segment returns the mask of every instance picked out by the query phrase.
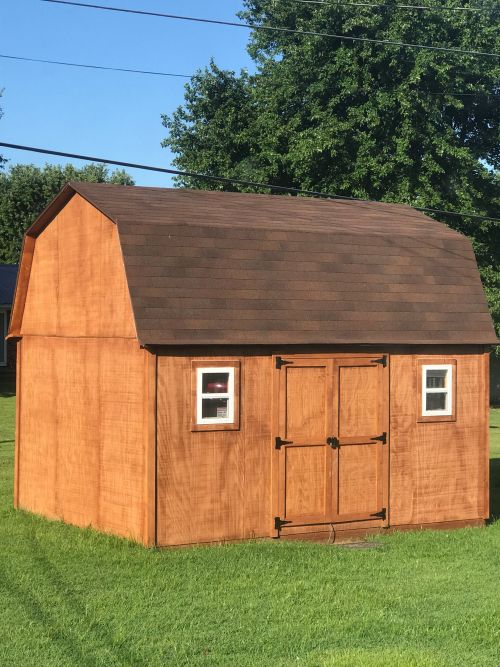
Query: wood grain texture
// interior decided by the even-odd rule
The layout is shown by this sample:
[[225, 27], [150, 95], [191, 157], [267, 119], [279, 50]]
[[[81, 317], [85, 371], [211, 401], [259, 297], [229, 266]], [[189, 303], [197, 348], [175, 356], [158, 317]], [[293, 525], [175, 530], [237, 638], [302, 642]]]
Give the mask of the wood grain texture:
[[75, 337], [115, 337], [136, 338], [136, 332], [116, 226], [80, 196], [75, 195], [35, 240], [23, 315], [19, 335], [41, 335]]
[[143, 352], [135, 341], [100, 339], [24, 336], [22, 342], [22, 361], [20, 381], [20, 442], [18, 451], [19, 469], [19, 507], [81, 526], [92, 526], [101, 530], [143, 541], [145, 533], [146, 428], [143, 404], [146, 393]]
[[284, 366], [275, 372], [279, 377], [279, 422], [275, 434], [284, 440], [278, 454], [277, 463], [279, 468], [278, 483], [278, 516], [292, 526], [308, 523], [324, 523], [330, 521], [332, 512], [332, 450], [327, 445], [327, 439], [333, 432], [332, 406], [333, 402], [333, 368], [330, 359], [289, 358]]
[[[427, 355], [391, 354], [391, 462], [390, 499], [391, 525], [442, 522], [484, 518], [487, 489], [487, 453], [486, 430], [487, 390], [485, 386], [484, 358], [482, 353], [476, 354]], [[419, 359], [431, 359], [437, 364], [456, 363], [457, 372], [456, 405], [456, 421], [420, 422], [417, 402], [418, 384], [421, 380], [419, 373]]]
[[271, 384], [271, 358], [257, 356], [238, 358], [230, 355], [210, 357], [211, 361], [241, 361], [241, 400], [242, 410], [239, 431], [212, 431], [192, 432], [191, 427], [191, 361], [208, 359], [204, 357], [159, 356], [158, 361], [158, 545], [186, 544], [266, 536], [270, 534], [271, 412], [272, 407]]
[[339, 369], [339, 421], [338, 430], [340, 439], [354, 437], [361, 435], [378, 435], [381, 430], [379, 404], [379, 393], [380, 369], [379, 365], [363, 366], [348, 366], [344, 361]]
[[380, 445], [341, 446], [338, 454], [339, 458], [338, 467], [338, 486], [339, 490], [338, 511], [340, 516], [359, 513], [371, 514], [379, 511], [382, 507], [382, 503], [379, 497], [379, 488], [380, 484], [378, 460], [380, 453]]
[[326, 495], [326, 486], [325, 482], [327, 474], [327, 459], [326, 455], [327, 451], [325, 444], [317, 445], [287, 447], [284, 454], [286, 475], [286, 482], [284, 504], [284, 518], [290, 517], [298, 521], [301, 516], [316, 518], [319, 521], [324, 520], [328, 521]]
[[15, 452], [14, 475], [14, 507], [19, 508], [19, 471], [20, 449], [21, 417], [21, 364], [22, 340], [18, 340], [16, 343], [16, 414], [15, 437]]
[[483, 417], [483, 425], [481, 430], [480, 445], [478, 449], [478, 453], [480, 461], [479, 464], [483, 469], [483, 507], [481, 517], [487, 520], [490, 516], [490, 370], [491, 354], [489, 348], [485, 348], [482, 355], [483, 361], [483, 393], [483, 408], [484, 412]]
[[20, 333], [27, 291], [31, 270], [35, 243], [35, 239], [29, 236], [24, 237], [21, 256], [16, 283], [15, 295], [9, 324], [8, 337], [18, 337]]
[[146, 380], [145, 391], [143, 398], [144, 420], [146, 427], [146, 438], [145, 485], [144, 496], [146, 500], [145, 505], [144, 535], [143, 542], [149, 546], [155, 546], [157, 542], [156, 508], [157, 446], [157, 356], [147, 350], [144, 355], [145, 367], [144, 371]]

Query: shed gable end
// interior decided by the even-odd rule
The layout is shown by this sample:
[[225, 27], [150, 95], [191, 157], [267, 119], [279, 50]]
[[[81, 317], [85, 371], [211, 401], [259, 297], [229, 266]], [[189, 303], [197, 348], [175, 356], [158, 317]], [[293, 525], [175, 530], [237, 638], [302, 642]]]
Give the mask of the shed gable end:
[[[27, 286], [18, 285], [16, 300], [25, 298], [24, 305], [15, 303], [21, 310], [18, 314], [18, 330], [10, 332], [15, 335], [36, 335], [74, 337], [107, 337], [136, 338], [136, 330], [116, 225], [81, 196], [76, 193], [35, 239], [31, 254], [27, 243], [23, 258], [24, 270], [19, 281], [26, 280]], [[29, 269], [25, 264], [31, 261]]]

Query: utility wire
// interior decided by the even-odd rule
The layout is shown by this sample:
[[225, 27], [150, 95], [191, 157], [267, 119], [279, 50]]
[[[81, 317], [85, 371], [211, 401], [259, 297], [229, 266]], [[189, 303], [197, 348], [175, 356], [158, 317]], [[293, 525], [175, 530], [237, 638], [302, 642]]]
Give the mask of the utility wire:
[[488, 12], [492, 10], [492, 8], [482, 7], [448, 7], [441, 5], [422, 5], [400, 4], [394, 5], [359, 2], [327, 2], [324, 0], [291, 0], [294, 2], [304, 4], [309, 4], [324, 5], [332, 7], [354, 6], [361, 7], [367, 7], [379, 9], [408, 9], [417, 10], [440, 11], [460, 11], [483, 12]]
[[87, 3], [75, 2], [68, 0], [41, 0], [42, 2], [122, 13], [171, 19], [226, 26], [244, 28], [252, 30], [262, 30], [270, 32], [278, 32], [308, 36], [315, 36], [355, 42], [365, 42], [390, 46], [445, 52], [460, 55], [467, 55], [485, 57], [500, 58], [500, 53], [466, 50], [448, 47], [416, 44], [390, 40], [382, 40], [371, 38], [359, 37], [303, 30], [297, 30], [284, 27], [261, 25], [195, 17], [185, 16], [108, 6]]
[[144, 70], [143, 70], [96, 65], [50, 60], [9, 55], [5, 54], [0, 54], [0, 58], [22, 61], [66, 66], [101, 70], [116, 71], [120, 72], [170, 77], [191, 78], [191, 75]]
[[[0, 58], [13, 60], [72, 67], [83, 68], [139, 74], [152, 75], [168, 77], [176, 77], [190, 79], [195, 75], [183, 74], [125, 68], [114, 67], [91, 64], [86, 64], [26, 57], [7, 54], [0, 54]], [[450, 96], [459, 97], [495, 97], [500, 96], [500, 92], [496, 93], [487, 91], [462, 93], [453, 91], [428, 91], [420, 88], [416, 88], [411, 91], [415, 90], [420, 91], [426, 95]], [[353, 90], [352, 93], [357, 93], [359, 90]], [[379, 91], [385, 88], [377, 87]]]
[[[298, 195], [305, 195], [327, 199], [336, 199], [370, 203], [370, 200], [365, 200], [353, 197], [276, 185], [225, 177], [202, 174], [194, 172], [176, 170], [153, 166], [84, 155], [3, 142], [0, 142], [0, 147], [62, 157], [143, 170], [189, 177], [216, 182], [233, 184], [266, 189]], [[500, 222], [500, 218], [471, 213], [412, 206], [412, 208], [419, 211], [495, 222]], [[381, 202], [385, 203], [398, 203], [396, 202]]]
[[80, 159], [86, 161], [95, 162], [131, 168], [207, 180], [229, 184], [230, 183], [240, 185], [247, 187], [259, 187], [268, 189], [296, 194], [303, 194], [316, 197], [351, 200], [356, 200], [356, 198], [347, 196], [331, 194], [282, 186], [211, 175], [206, 175], [194, 172], [182, 171], [136, 163], [132, 163], [97, 157], [58, 151], [22, 145], [0, 142], [0, 146], [8, 148], [75, 159]]

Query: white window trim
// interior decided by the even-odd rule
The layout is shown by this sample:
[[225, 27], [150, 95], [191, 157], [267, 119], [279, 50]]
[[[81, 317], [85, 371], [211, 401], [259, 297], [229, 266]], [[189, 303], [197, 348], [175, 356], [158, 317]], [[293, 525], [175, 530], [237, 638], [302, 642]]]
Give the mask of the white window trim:
[[[234, 387], [235, 367], [199, 367], [196, 369], [197, 375], [197, 418], [196, 422], [198, 425], [213, 424], [230, 424], [234, 423], [235, 404]], [[210, 373], [228, 373], [228, 391], [224, 393], [203, 393], [203, 375]], [[228, 412], [227, 417], [207, 417], [203, 418], [202, 414], [202, 405], [203, 399], [216, 399], [218, 398], [228, 399]]]
[[[422, 365], [422, 416], [451, 416], [453, 413], [453, 364], [437, 364], [435, 365]], [[427, 388], [427, 370], [446, 370], [446, 383], [444, 388]], [[426, 396], [431, 393], [446, 393], [446, 405], [445, 409], [429, 410], [426, 409]]]
[[0, 312], [4, 314], [3, 321], [3, 326], [0, 331], [0, 344], [3, 348], [3, 360], [4, 361], [0, 360], [0, 367], [4, 367], [7, 366], [8, 359], [7, 358], [7, 343], [6, 338], [8, 330], [8, 319], [9, 319], [8, 315], [9, 311], [3, 308], [0, 308]]

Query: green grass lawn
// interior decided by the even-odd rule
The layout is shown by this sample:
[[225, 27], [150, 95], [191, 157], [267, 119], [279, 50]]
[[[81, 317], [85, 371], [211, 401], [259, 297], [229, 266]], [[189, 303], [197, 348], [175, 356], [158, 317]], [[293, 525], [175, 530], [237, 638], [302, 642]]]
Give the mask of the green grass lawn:
[[[161, 551], [148, 550], [125, 541], [47, 521], [12, 509], [13, 428], [14, 398], [0, 393], [0, 665], [12, 666], [203, 666], [257, 667], [261, 666], [464, 667], [500, 665], [500, 521], [484, 529], [396, 534], [380, 538], [381, 549], [357, 550], [313, 544], [269, 541]], [[499, 508], [500, 485], [500, 409], [492, 413], [492, 452], [496, 478], [494, 501]]]

